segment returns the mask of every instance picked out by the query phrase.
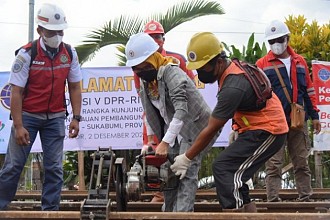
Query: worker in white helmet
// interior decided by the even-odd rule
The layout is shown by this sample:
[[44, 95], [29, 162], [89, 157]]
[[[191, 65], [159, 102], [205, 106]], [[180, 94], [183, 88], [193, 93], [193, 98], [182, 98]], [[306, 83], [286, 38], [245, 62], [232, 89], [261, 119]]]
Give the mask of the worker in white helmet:
[[[317, 135], [321, 129], [316, 101], [315, 92], [310, 76], [307, 64], [303, 57], [299, 55], [289, 46], [290, 32], [288, 27], [283, 21], [275, 20], [269, 23], [265, 30], [265, 38], [268, 42], [270, 47], [268, 54], [258, 60], [256, 64], [264, 71], [270, 80], [273, 90], [280, 100], [285, 113], [287, 122], [289, 126], [289, 130], [285, 145], [291, 159], [293, 167], [297, 191], [299, 196], [297, 201], [309, 201], [312, 194], [311, 179], [311, 172], [308, 163], [308, 158], [310, 151], [310, 145], [306, 122], [303, 127], [297, 129], [291, 126], [291, 103], [296, 103], [302, 105], [306, 112], [305, 121], [309, 118], [312, 120], [312, 127]], [[282, 173], [282, 169], [284, 157], [285, 147], [283, 146], [280, 151], [267, 161], [266, 166], [266, 178], [267, 200], [271, 202], [282, 201], [279, 197], [279, 190], [281, 189]]]
[[[189, 148], [196, 138], [199, 133], [207, 124], [211, 111], [207, 104], [193, 82], [171, 57], [165, 57], [158, 52], [159, 46], [147, 33], [140, 33], [130, 37], [125, 50], [127, 60], [126, 65], [130, 67], [142, 81], [139, 93], [149, 127], [160, 142], [156, 148], [156, 156], [173, 158], [178, 154], [185, 152]], [[177, 189], [164, 191], [164, 211], [185, 212], [189, 212], [194, 211], [195, 194], [198, 186], [198, 173], [201, 163], [202, 155], [210, 149], [220, 133], [215, 133], [204, 152], [195, 157], [191, 162], [192, 166], [187, 171], [187, 175], [179, 181]], [[169, 161], [166, 165], [169, 171]]]
[[65, 95], [66, 82], [68, 82], [68, 87], [73, 114], [69, 129], [68, 137], [73, 138], [78, 136], [81, 106], [81, 93], [80, 82], [82, 78], [77, 54], [73, 47], [62, 42], [64, 31], [67, 27], [66, 17], [62, 9], [52, 4], [44, 4], [37, 12], [36, 22], [39, 39], [31, 42], [19, 49], [11, 70], [9, 82], [11, 86], [11, 114], [13, 122], [4, 164], [0, 172], [0, 210], [6, 209], [8, 205], [15, 196], [21, 174], [38, 133], [42, 144], [44, 177], [41, 200], [41, 210], [58, 211], [60, 204], [60, 198], [63, 182], [63, 146], [65, 134], [65, 120], [66, 116]]

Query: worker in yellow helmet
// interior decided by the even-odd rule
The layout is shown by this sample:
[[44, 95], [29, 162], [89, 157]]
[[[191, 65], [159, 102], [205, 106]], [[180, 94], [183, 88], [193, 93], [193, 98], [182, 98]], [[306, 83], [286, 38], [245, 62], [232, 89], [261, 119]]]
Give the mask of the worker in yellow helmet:
[[219, 87], [217, 95], [217, 103], [209, 119], [208, 124], [200, 133], [191, 147], [184, 153], [176, 157], [174, 164], [170, 167], [180, 178], [184, 178], [186, 171], [191, 166], [191, 160], [201, 152], [212, 139], [215, 134], [220, 131], [228, 120], [233, 119], [237, 124], [239, 133], [237, 139], [226, 148], [214, 161], [212, 165], [218, 199], [223, 210], [234, 211], [257, 212], [256, 207], [249, 197], [249, 189], [246, 183], [261, 166], [273, 155], [277, 152], [285, 141], [288, 128], [285, 120], [285, 116], [279, 100], [274, 93], [271, 98], [267, 100], [266, 106], [260, 109], [255, 109], [257, 97], [251, 84], [245, 76], [243, 70], [240, 68], [226, 56], [223, 46], [213, 33], [207, 32], [194, 34], [189, 43], [187, 49], [187, 53], [188, 61], [187, 68], [197, 70], [199, 80], [205, 83], [217, 83]]

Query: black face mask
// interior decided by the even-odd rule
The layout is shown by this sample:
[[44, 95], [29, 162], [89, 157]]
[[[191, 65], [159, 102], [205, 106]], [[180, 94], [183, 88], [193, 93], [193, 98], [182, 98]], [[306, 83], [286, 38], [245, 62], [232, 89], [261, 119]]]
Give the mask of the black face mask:
[[214, 74], [214, 69], [210, 71], [198, 70], [197, 71], [198, 75], [198, 79], [202, 82], [206, 84], [210, 83], [214, 83], [217, 79], [217, 75]]
[[157, 77], [158, 70], [154, 69], [150, 70], [144, 71], [142, 71], [138, 73], [137, 72], [137, 76], [146, 81], [146, 82], [150, 82], [156, 79]]

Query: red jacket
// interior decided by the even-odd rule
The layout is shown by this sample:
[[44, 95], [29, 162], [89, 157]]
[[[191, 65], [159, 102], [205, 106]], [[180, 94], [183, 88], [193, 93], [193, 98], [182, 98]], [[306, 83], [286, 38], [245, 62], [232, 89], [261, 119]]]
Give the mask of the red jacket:
[[[53, 60], [47, 55], [40, 45], [40, 41], [37, 42], [37, 54], [30, 68], [28, 81], [27, 82], [23, 96], [23, 103], [22, 110], [31, 113], [53, 113], [65, 111], [65, 90], [66, 80], [70, 71], [71, 61], [70, 55], [61, 42], [59, 49], [59, 51]], [[31, 47], [31, 43], [30, 43], [23, 47], [27, 48]]]
[[291, 67], [290, 71], [291, 79], [289, 77], [285, 66], [270, 50], [267, 55], [259, 59], [255, 64], [264, 71], [268, 77], [272, 85], [273, 90], [280, 100], [284, 109], [286, 116], [288, 121], [290, 121], [290, 115], [291, 109], [290, 104], [286, 97], [273, 65], [272, 62], [276, 65], [281, 75], [291, 97], [292, 101], [302, 105], [303, 103], [307, 112], [306, 116], [309, 116], [313, 119], [319, 119], [318, 113], [319, 109], [317, 109], [315, 92], [312, 81], [310, 77], [308, 67], [306, 62], [303, 57], [294, 52], [294, 51], [289, 45], [287, 49], [290, 55], [291, 59]]

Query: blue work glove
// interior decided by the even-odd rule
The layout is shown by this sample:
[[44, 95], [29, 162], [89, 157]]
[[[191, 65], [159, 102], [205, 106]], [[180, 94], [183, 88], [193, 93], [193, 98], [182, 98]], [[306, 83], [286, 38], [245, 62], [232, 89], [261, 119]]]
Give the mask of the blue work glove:
[[170, 166], [171, 170], [176, 174], [174, 175], [180, 176], [180, 180], [184, 178], [186, 174], [187, 170], [190, 166], [191, 160], [187, 158], [185, 154], [181, 154], [174, 158], [174, 160], [175, 162]]

